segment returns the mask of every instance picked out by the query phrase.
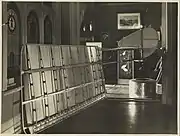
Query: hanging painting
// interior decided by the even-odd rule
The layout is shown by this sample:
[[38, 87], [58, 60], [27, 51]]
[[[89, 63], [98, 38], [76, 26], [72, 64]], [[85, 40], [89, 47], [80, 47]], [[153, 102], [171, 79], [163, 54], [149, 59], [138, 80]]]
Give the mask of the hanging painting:
[[117, 16], [118, 30], [121, 29], [139, 29], [141, 28], [140, 13], [119, 13]]

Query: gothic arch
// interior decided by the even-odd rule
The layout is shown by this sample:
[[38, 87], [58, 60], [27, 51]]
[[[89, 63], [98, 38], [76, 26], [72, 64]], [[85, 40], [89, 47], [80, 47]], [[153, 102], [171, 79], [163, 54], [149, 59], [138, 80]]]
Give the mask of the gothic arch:
[[52, 23], [48, 15], [47, 15], [44, 20], [44, 43], [47, 44], [52, 44]]
[[22, 36], [21, 35], [21, 23], [20, 12], [16, 3], [12, 2], [8, 2], [7, 5], [7, 11], [8, 15], [7, 20], [8, 33], [7, 44], [7, 76], [8, 78], [13, 77], [15, 77], [15, 81], [16, 79], [17, 81], [16, 76], [17, 78], [20, 70], [19, 68], [20, 62], [20, 57], [21, 41]]
[[27, 43], [39, 43], [40, 39], [39, 41], [40, 36], [38, 35], [40, 35], [39, 32], [39, 26], [38, 17], [36, 13], [37, 12], [31, 11], [30, 11], [28, 16], [27, 17]]

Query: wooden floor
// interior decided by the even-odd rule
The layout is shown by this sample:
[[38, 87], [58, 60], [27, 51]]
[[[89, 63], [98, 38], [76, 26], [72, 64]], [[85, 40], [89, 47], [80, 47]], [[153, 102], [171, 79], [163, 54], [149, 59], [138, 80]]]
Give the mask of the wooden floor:
[[112, 100], [106, 100], [101, 101], [95, 105], [64, 121], [42, 132], [42, 134], [83, 134], [81, 133], [88, 134], [100, 134], [98, 133], [105, 134], [176, 134], [177, 129], [176, 120], [176, 112], [168, 107], [165, 107], [160, 104], [160, 102], [131, 102], [123, 100], [118, 99]]

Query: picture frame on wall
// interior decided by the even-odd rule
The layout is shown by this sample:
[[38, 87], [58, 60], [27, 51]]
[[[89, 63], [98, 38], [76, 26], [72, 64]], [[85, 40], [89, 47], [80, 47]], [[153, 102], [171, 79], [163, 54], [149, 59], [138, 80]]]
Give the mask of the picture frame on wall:
[[117, 16], [117, 24], [118, 30], [123, 29], [140, 29], [141, 27], [140, 13], [118, 13]]

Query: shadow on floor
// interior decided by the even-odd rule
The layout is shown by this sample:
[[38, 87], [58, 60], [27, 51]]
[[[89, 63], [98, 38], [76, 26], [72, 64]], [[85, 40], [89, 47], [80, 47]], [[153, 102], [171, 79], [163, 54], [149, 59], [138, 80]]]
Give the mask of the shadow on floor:
[[173, 112], [170, 108], [163, 106], [158, 102], [132, 102], [116, 100], [103, 100], [95, 105], [64, 121], [40, 133], [43, 134], [77, 134], [105, 134], [166, 134], [177, 134], [176, 113], [177, 112]]

